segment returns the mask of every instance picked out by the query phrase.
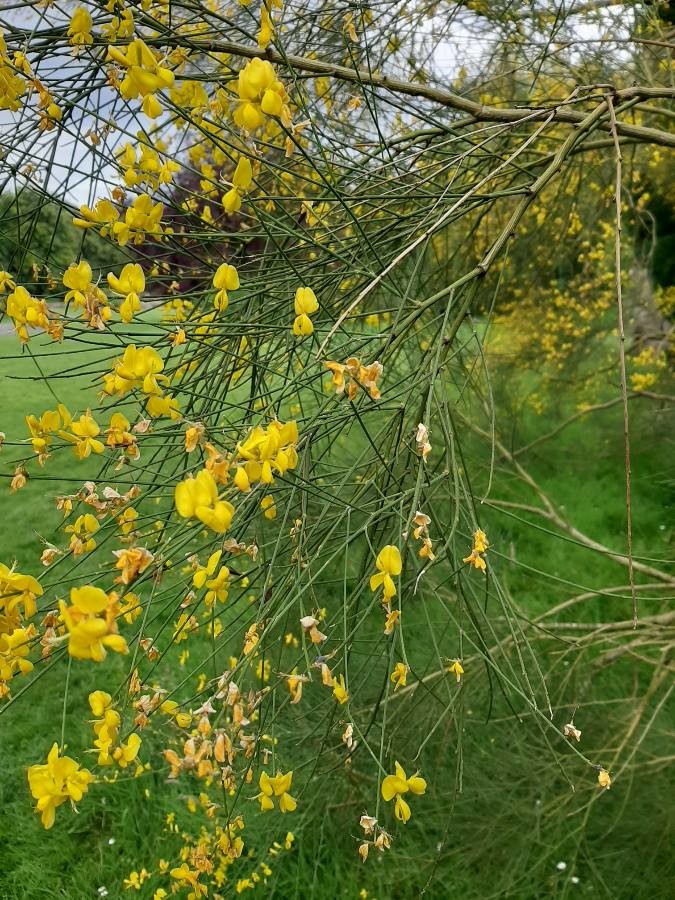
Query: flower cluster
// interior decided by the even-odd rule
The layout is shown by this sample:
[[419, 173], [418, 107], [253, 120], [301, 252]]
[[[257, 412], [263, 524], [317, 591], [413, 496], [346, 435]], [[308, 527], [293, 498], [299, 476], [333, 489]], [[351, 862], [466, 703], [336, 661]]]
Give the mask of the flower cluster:
[[130, 188], [146, 187], [155, 190], [161, 185], [172, 183], [174, 174], [180, 171], [180, 166], [175, 160], [169, 159], [162, 160], [158, 151], [151, 146], [143, 143], [138, 151], [130, 143], [126, 143], [117, 153], [117, 160], [123, 171], [123, 176], [126, 186]]
[[63, 284], [68, 290], [64, 299], [66, 304], [72, 303], [75, 308], [81, 310], [81, 316], [92, 329], [104, 330], [111, 317], [112, 313], [106, 296], [102, 290], [92, 282], [93, 273], [90, 265], [85, 259], [76, 264], [71, 264], [63, 275]]
[[216, 481], [208, 469], [203, 469], [195, 476], [191, 476], [176, 485], [175, 492], [175, 505], [179, 515], [186, 519], [195, 518], [217, 533], [223, 533], [229, 529], [235, 511], [233, 505], [228, 501], [220, 498]]
[[279, 773], [271, 778], [266, 771], [260, 773], [259, 781], [260, 793], [258, 797], [262, 811], [268, 811], [274, 809], [274, 800], [278, 799], [279, 810], [283, 813], [295, 811], [297, 804], [296, 800], [289, 793], [292, 784], [293, 772]]
[[124, 79], [118, 85], [119, 92], [126, 99], [142, 98], [142, 110], [149, 118], [157, 118], [161, 112], [161, 106], [154, 93], [169, 88], [174, 82], [174, 73], [159, 63], [157, 58], [141, 38], [136, 38], [123, 50], [109, 44], [108, 51], [109, 58], [124, 69]]
[[283, 85], [277, 78], [272, 65], [269, 61], [253, 58], [239, 72], [237, 86], [239, 102], [234, 111], [234, 120], [240, 127], [252, 132], [263, 126], [265, 116], [280, 118], [284, 124], [290, 124], [290, 115], [287, 104], [288, 97]]
[[135, 761], [141, 744], [141, 737], [133, 731], [126, 742], [119, 742], [119, 731], [121, 723], [120, 713], [114, 709], [111, 695], [104, 691], [98, 690], [90, 693], [88, 699], [92, 714], [96, 717], [92, 724], [95, 737], [94, 747], [98, 752], [97, 764], [103, 766], [109, 766], [115, 763], [121, 768], [125, 768]]
[[32, 624], [25, 625], [37, 612], [37, 599], [43, 595], [43, 589], [39, 581], [32, 576], [24, 574], [0, 562], [0, 698], [10, 697], [9, 683], [16, 674], [27, 675], [32, 671], [33, 665], [28, 656], [37, 633]]
[[143, 270], [139, 264], [129, 263], [124, 266], [119, 277], [109, 272], [107, 276], [108, 285], [114, 293], [125, 298], [119, 306], [120, 317], [123, 322], [130, 323], [133, 319], [134, 314], [141, 310], [140, 294], [145, 290], [145, 278]]
[[33, 297], [24, 287], [15, 285], [5, 280], [5, 284], [9, 284], [14, 288], [8, 295], [6, 303], [6, 313], [13, 321], [17, 335], [22, 343], [27, 343], [30, 338], [29, 329], [41, 329], [56, 337], [60, 337], [60, 331], [55, 331], [55, 324], [50, 321], [47, 306], [45, 300]]
[[345, 393], [349, 399], [353, 400], [360, 386], [367, 391], [373, 400], [378, 400], [381, 396], [377, 383], [383, 372], [382, 364], [376, 361], [367, 366], [362, 365], [357, 357], [349, 357], [344, 364], [333, 361], [327, 361], [323, 364], [331, 371], [333, 384], [338, 395]]
[[58, 601], [61, 618], [67, 632], [69, 654], [76, 659], [102, 662], [108, 650], [118, 653], [128, 653], [127, 641], [118, 633], [117, 618], [119, 611], [117, 594], [108, 595], [100, 588], [89, 585], [79, 588], [70, 588], [70, 606], [63, 600]]
[[274, 473], [283, 476], [287, 471], [296, 468], [298, 460], [297, 450], [298, 434], [297, 424], [294, 420], [284, 423], [274, 420], [265, 428], [261, 426], [254, 427], [246, 439], [237, 446], [236, 456], [238, 460], [244, 460], [243, 464], [238, 465], [234, 477], [234, 484], [241, 492], [248, 492], [255, 483], [271, 484], [274, 480]]
[[158, 352], [150, 346], [137, 348], [134, 344], [128, 344], [125, 349], [123, 356], [114, 361], [112, 372], [103, 376], [103, 388], [105, 395], [122, 397], [134, 390], [140, 390], [146, 397], [146, 411], [153, 418], [164, 416], [174, 419], [179, 417], [178, 401], [170, 394], [164, 394], [161, 386], [169, 383], [168, 377], [162, 374], [164, 363]]

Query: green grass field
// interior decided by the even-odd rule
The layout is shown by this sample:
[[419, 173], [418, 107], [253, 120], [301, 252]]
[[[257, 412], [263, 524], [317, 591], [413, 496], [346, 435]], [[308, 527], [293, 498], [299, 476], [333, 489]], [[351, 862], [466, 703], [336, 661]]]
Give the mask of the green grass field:
[[[332, 897], [413, 898], [428, 885], [426, 896], [441, 898], [542, 897], [671, 898], [675, 893], [675, 878], [668, 838], [675, 824], [671, 781], [663, 761], [672, 751], [667, 739], [668, 705], [640, 720], [639, 734], [651, 722], [629, 767], [609, 792], [600, 794], [575, 761], [553, 765], [547, 736], [525, 719], [520, 727], [500, 694], [478, 677], [465, 684], [465, 714], [461, 720], [462, 792], [456, 791], [457, 733], [444, 727], [429, 744], [424, 767], [434, 769], [441, 787], [422, 804], [407, 829], [397, 828], [397, 854], [358, 863], [356, 823], [369, 794], [357, 780], [346, 780], [343, 795], [323, 796], [317, 785], [314, 805], [305, 804], [295, 820], [281, 823], [278, 839], [282, 840], [287, 826], [305, 837], [275, 861], [266, 894], [283, 900]], [[173, 811], [181, 829], [191, 819], [184, 787], [167, 787], [162, 771], [91, 789], [100, 803], [82, 803], [79, 815], [59, 817], [53, 830], [44, 832], [34, 814], [24, 775], [26, 765], [42, 759], [64, 724], [73, 741], [83, 730], [81, 711], [93, 686], [91, 667], [72, 663], [65, 705], [63, 660], [45, 668], [29, 696], [0, 715], [0, 855], [0, 899], [23, 900], [95, 898], [102, 886], [111, 898], [137, 895], [123, 890], [122, 878], [143, 866], [155, 872], [158, 857], [171, 858], [181, 841], [165, 829], [166, 814]], [[14, 443], [25, 438], [24, 412], [40, 413], [60, 400], [74, 412], [83, 410], [92, 395], [92, 374], [103, 352], [40, 351], [39, 364], [10, 337], [0, 337], [1, 429], [8, 439], [0, 457], [3, 479], [0, 560], [37, 574], [42, 537], [50, 541], [63, 518], [47, 497], [73, 489], [72, 483], [37, 479], [12, 496], [8, 491], [9, 461], [24, 453]], [[523, 459], [528, 471], [581, 532], [619, 552], [624, 546], [623, 444], [618, 407], [573, 425]], [[622, 567], [571, 539], [548, 522], [516, 509], [491, 506], [485, 516], [502, 577], [524, 620], [532, 619], [569, 595], [628, 583]], [[542, 634], [548, 687], [559, 715], [570, 714], [570, 697], [583, 698], [576, 719], [588, 736], [588, 749], [611, 757], [612, 742], [649, 688], [650, 668], [641, 669], [630, 653], [611, 665], [580, 671], [553, 633]], [[668, 423], [635, 403], [633, 448], [635, 556], [660, 561], [672, 558], [672, 504], [675, 475], [662, 450]], [[574, 610], [571, 618], [581, 626], [630, 618], [630, 602], [622, 590], [619, 598], [593, 597]], [[558, 418], [532, 417], [525, 422], [521, 445], [556, 426]], [[656, 614], [667, 608], [666, 592], [645, 591], [640, 614]], [[513, 502], [534, 502], [514, 479], [497, 496]], [[79, 467], [68, 476], [81, 481], [96, 474], [96, 464], [88, 471]], [[243, 876], [255, 860], [241, 859], [238, 870]], [[118, 660], [108, 660], [107, 681], [114, 675]], [[152, 880], [137, 896], [152, 897]]]

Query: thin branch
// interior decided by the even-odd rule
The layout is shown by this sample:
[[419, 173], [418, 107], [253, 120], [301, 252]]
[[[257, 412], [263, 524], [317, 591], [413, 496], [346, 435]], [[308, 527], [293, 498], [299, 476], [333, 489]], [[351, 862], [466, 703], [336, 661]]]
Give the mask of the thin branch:
[[[446, 89], [404, 80], [306, 57], [280, 53], [270, 48], [266, 50], [232, 41], [219, 40], [215, 41], [192, 40], [186, 36], [167, 33], [159, 37], [146, 39], [146, 43], [157, 47], [180, 46], [199, 52], [217, 54], [224, 53], [246, 58], [260, 58], [291, 69], [334, 78], [341, 81], [385, 89], [393, 93], [424, 98], [472, 116], [478, 121], [520, 123], [524, 120], [551, 116], [553, 120], [578, 125], [584, 122], [587, 114], [566, 108], [564, 104], [548, 107], [535, 107], [525, 106], [500, 108], [481, 104]], [[632, 137], [645, 142], [675, 147], [675, 135], [667, 131], [617, 122], [616, 129], [621, 137]], [[619, 102], [664, 99], [675, 99], [675, 88], [663, 87], [631, 86], [614, 92], [614, 99]], [[602, 122], [598, 127], [611, 132], [611, 125]]]
[[621, 202], [622, 186], [622, 152], [619, 142], [613, 97], [609, 94], [607, 98], [610, 117], [610, 123], [615, 146], [616, 167], [615, 172], [615, 203], [616, 217], [615, 240], [615, 279], [619, 333], [619, 360], [623, 413], [625, 464], [626, 529], [629, 578], [633, 605], [633, 614], [634, 628], [637, 627], [637, 598], [635, 590], [633, 552], [630, 443], [625, 348], [625, 341], [621, 273], [621, 252], [622, 218]]

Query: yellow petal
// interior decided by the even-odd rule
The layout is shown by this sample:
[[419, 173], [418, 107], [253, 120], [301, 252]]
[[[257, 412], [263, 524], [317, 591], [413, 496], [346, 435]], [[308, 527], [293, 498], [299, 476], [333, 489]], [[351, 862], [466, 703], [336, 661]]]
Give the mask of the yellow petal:
[[382, 797], [387, 802], [393, 799], [396, 795], [407, 792], [408, 786], [405, 780], [395, 775], [388, 775], [383, 780], [381, 788]]

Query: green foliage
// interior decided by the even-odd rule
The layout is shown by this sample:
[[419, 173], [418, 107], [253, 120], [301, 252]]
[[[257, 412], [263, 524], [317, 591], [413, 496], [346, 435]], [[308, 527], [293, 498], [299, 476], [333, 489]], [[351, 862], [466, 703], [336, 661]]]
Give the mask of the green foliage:
[[39, 194], [34, 190], [25, 188], [17, 193], [5, 193], [0, 196], [0, 268], [13, 273], [20, 284], [29, 285], [46, 281], [50, 272], [59, 282], [61, 272], [82, 255], [88, 259], [97, 278], [111, 268], [121, 264], [125, 258], [118, 248], [112, 247], [95, 232], [84, 232], [72, 225], [72, 214], [48, 195]]

